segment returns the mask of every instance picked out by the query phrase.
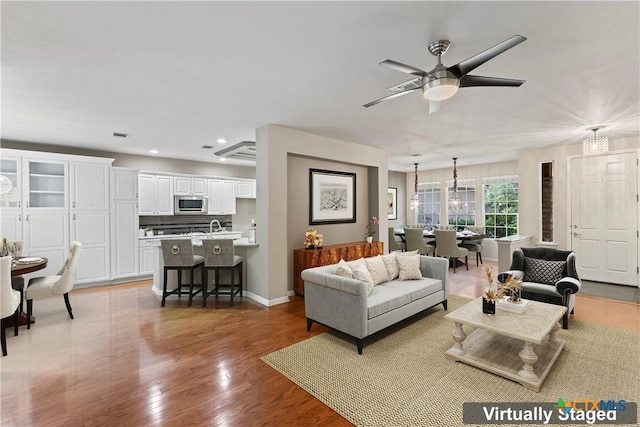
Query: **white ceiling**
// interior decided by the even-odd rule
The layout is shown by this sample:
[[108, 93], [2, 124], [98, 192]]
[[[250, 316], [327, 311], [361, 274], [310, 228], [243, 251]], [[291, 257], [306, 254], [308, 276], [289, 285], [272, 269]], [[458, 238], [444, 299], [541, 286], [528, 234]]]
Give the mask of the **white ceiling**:
[[[599, 135], [615, 138], [640, 135], [640, 2], [203, 2], [1, 2], [2, 21], [2, 138], [147, 155], [155, 147], [163, 157], [218, 161], [203, 145], [221, 146], [215, 140], [224, 136], [230, 144], [255, 139], [255, 129], [270, 123], [331, 137], [387, 149], [390, 170], [411, 171], [417, 161], [421, 170], [451, 166], [451, 157], [457, 156], [459, 166], [516, 159], [523, 148], [576, 143], [590, 135], [584, 128], [597, 124], [608, 125]], [[474, 74], [527, 80], [520, 88], [463, 88], [431, 115], [419, 91], [369, 108], [361, 105], [386, 95], [385, 88], [410, 80], [411, 76], [377, 65], [386, 58], [429, 70], [437, 63], [425, 47], [435, 39], [449, 39], [453, 45], [443, 57], [443, 64], [451, 66], [516, 34], [529, 39], [474, 70]], [[132, 134], [125, 140], [112, 137], [113, 131]]]

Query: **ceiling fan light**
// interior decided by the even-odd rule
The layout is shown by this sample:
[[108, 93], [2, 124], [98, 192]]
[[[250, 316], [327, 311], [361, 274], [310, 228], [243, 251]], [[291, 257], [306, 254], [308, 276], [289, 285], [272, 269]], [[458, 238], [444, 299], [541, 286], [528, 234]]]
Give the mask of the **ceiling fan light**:
[[458, 91], [459, 85], [459, 80], [456, 78], [445, 77], [443, 78], [435, 79], [428, 82], [423, 86], [423, 96], [430, 101], [439, 101], [447, 99], [453, 96]]

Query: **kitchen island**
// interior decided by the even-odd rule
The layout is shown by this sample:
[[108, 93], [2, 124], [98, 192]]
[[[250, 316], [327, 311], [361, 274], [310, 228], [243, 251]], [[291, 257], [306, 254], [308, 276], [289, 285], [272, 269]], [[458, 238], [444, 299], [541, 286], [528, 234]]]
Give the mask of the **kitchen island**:
[[[153, 274], [153, 282], [152, 291], [159, 299], [162, 298], [164, 267], [164, 259], [161, 244], [161, 240], [170, 239], [180, 239], [191, 238], [195, 255], [203, 255], [202, 239], [233, 239], [234, 245], [234, 252], [243, 258], [243, 289], [248, 290], [248, 280], [251, 279], [247, 273], [247, 269], [254, 251], [259, 245], [256, 243], [249, 243], [248, 238], [242, 238], [240, 232], [226, 231], [209, 234], [205, 233], [193, 233], [185, 235], [159, 235], [139, 238], [148, 246], [153, 247], [153, 259], [154, 263]], [[177, 271], [168, 271], [167, 282], [167, 289], [174, 289], [177, 284]], [[197, 272], [193, 282], [196, 284], [201, 284], [201, 277]], [[183, 282], [188, 283], [188, 271], [183, 274]], [[173, 295], [168, 297], [168, 299], [179, 298]]]

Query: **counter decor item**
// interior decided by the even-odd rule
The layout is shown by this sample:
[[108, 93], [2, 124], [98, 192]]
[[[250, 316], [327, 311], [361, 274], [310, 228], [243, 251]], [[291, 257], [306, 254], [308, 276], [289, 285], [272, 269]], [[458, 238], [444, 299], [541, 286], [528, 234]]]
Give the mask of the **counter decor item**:
[[367, 242], [368, 243], [372, 243], [373, 237], [374, 236], [376, 232], [373, 228], [374, 225], [378, 225], [379, 223], [379, 219], [374, 216], [370, 219], [368, 224], [364, 226], [365, 232], [365, 238]]
[[256, 238], [257, 226], [254, 219], [252, 219], [248, 234], [248, 239], [249, 243], [256, 243]]
[[322, 234], [317, 232], [318, 231], [312, 228], [309, 228], [305, 233], [305, 239], [303, 243], [306, 249], [313, 249], [318, 248], [318, 249], [322, 248], [323, 243], [324, 239]]

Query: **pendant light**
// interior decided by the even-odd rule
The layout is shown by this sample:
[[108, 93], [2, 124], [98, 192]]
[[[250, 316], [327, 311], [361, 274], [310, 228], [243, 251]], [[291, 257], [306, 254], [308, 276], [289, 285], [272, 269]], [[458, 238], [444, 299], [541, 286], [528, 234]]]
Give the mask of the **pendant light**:
[[458, 210], [462, 205], [461, 199], [458, 197], [457, 190], [457, 165], [456, 167], [457, 158], [453, 158], [453, 165], [454, 163], [453, 172], [453, 197], [449, 199], [449, 210]]
[[588, 129], [593, 131], [593, 137], [588, 138], [583, 141], [583, 155], [595, 155], [602, 154], [608, 152], [608, 137], [597, 137], [596, 132], [600, 129], [604, 128], [606, 126], [597, 126]]
[[410, 203], [410, 209], [412, 210], [416, 210], [419, 208], [420, 200], [419, 202], [418, 187], [418, 175], [417, 173], [418, 163], [414, 163], [414, 173], [415, 177], [414, 186], [414, 193], [411, 198]]

